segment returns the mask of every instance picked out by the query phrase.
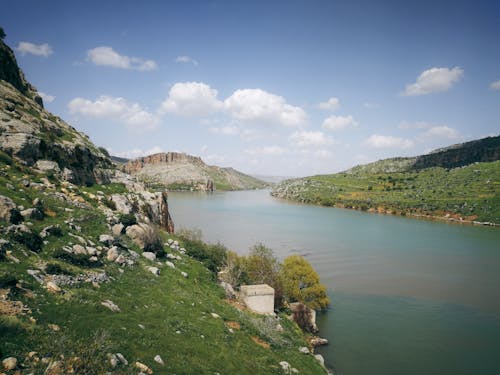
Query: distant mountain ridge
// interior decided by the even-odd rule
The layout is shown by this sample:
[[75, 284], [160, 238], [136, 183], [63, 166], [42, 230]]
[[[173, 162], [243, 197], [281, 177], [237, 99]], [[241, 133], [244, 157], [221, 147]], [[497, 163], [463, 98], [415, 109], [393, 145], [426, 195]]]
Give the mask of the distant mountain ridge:
[[162, 187], [172, 190], [209, 191], [220, 190], [240, 190], [262, 188], [266, 186], [265, 182], [253, 177], [247, 175], [232, 168], [222, 168], [205, 164], [201, 158], [183, 153], [173, 152], [159, 153], [130, 160], [124, 164], [123, 168], [125, 172], [135, 176], [142, 181], [151, 186]]
[[349, 174], [366, 173], [389, 173], [415, 171], [433, 167], [440, 167], [448, 169], [466, 166], [478, 162], [490, 162], [500, 160], [500, 136], [493, 136], [454, 145], [432, 151], [430, 153], [413, 157], [398, 157], [381, 160], [363, 165], [356, 166], [344, 172]]

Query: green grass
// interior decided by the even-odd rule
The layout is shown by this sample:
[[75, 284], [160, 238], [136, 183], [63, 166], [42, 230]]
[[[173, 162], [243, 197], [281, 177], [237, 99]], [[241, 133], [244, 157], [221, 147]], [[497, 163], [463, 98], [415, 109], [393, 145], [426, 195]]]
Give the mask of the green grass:
[[[138, 373], [132, 370], [134, 361], [144, 362], [158, 374], [170, 373], [185, 374], [278, 374], [283, 373], [278, 362], [287, 361], [303, 374], [319, 374], [324, 372], [312, 356], [299, 353], [298, 348], [307, 345], [304, 336], [295, 324], [282, 315], [279, 320], [284, 332], [277, 331], [277, 320], [240, 311], [225, 301], [224, 291], [214, 281], [214, 274], [198, 261], [185, 255], [181, 261], [175, 261], [176, 270], [141, 258], [135, 266], [122, 268], [107, 262], [96, 268], [88, 268], [86, 264], [53, 257], [67, 244], [79, 242], [68, 233], [74, 233], [96, 243], [100, 234], [109, 232], [104, 215], [93, 206], [77, 207], [50, 194], [21, 184], [22, 179], [35, 181], [41, 177], [17, 166], [8, 166], [0, 162], [0, 167], [5, 173], [0, 176], [0, 193], [29, 208], [34, 198], [42, 198], [49, 215], [40, 220], [31, 220], [31, 229], [36, 232], [49, 225], [59, 225], [62, 236], [49, 236], [39, 253], [29, 252], [23, 244], [12, 241], [10, 251], [20, 262], [0, 261], [0, 274], [11, 289], [9, 301], [21, 301], [27, 310], [15, 316], [0, 315], [0, 359], [11, 355], [22, 361], [29, 351], [37, 351], [40, 356], [71, 358], [78, 355], [84, 361], [87, 369], [81, 368], [79, 373], [104, 373], [110, 369], [105, 354], [121, 352], [132, 365], [119, 368], [117, 373]], [[44, 264], [50, 264], [50, 270], [72, 275], [104, 271], [112, 278], [98, 288], [86, 283], [70, 286], [62, 286], [64, 293], [52, 295], [27, 273], [27, 269], [43, 269]], [[85, 193], [96, 193], [99, 189], [107, 194], [123, 191], [123, 185], [80, 187], [73, 189], [75, 193], [87, 199]], [[112, 312], [100, 303], [109, 299], [120, 307], [121, 312]], [[162, 272], [157, 277], [144, 268], [148, 265], [160, 267]], [[253, 335], [270, 344], [270, 348], [262, 348], [251, 339]], [[226, 325], [228, 321], [239, 323], [242, 328], [231, 333]], [[119, 237], [131, 249], [141, 252], [125, 235]], [[43, 374], [47, 365], [31, 365], [35, 374]], [[77, 232], [64, 222], [69, 219], [82, 228], [81, 232]], [[159, 354], [166, 363], [163, 367], [152, 359]], [[10, 277], [19, 281], [21, 289], [11, 287]], [[177, 237], [161, 233], [163, 240]], [[60, 326], [59, 332], [49, 328], [53, 324]], [[181, 276], [181, 271], [188, 272], [188, 279]], [[14, 191], [6, 187], [7, 182], [14, 186]], [[212, 318], [211, 313], [217, 313], [221, 318]]]
[[459, 216], [466, 219], [500, 224], [500, 161], [485, 163], [478, 163], [463, 167], [449, 170], [437, 167], [425, 169], [419, 172], [377, 173], [342, 173], [331, 175], [322, 175], [286, 181], [274, 189], [273, 195], [305, 203], [333, 206], [375, 211], [381, 209], [400, 214], [445, 216], [443, 215]]

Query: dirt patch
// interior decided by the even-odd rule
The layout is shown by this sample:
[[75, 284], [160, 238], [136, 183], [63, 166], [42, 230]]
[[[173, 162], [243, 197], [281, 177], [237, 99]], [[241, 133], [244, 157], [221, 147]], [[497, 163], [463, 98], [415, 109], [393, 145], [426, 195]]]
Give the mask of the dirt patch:
[[234, 321], [228, 321], [225, 323], [227, 327], [233, 329], [240, 330], [241, 327], [239, 323]]
[[265, 341], [261, 339], [257, 336], [252, 336], [251, 339], [258, 345], [266, 349], [268, 349], [270, 348], [270, 344]]

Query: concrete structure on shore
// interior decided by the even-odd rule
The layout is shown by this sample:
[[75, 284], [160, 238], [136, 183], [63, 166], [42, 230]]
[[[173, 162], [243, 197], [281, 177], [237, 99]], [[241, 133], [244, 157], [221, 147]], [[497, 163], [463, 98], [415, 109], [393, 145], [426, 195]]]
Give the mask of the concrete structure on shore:
[[258, 285], [242, 285], [240, 288], [240, 297], [249, 309], [257, 313], [262, 314], [270, 314], [274, 313], [274, 296], [275, 292], [273, 288], [266, 284], [260, 284]]

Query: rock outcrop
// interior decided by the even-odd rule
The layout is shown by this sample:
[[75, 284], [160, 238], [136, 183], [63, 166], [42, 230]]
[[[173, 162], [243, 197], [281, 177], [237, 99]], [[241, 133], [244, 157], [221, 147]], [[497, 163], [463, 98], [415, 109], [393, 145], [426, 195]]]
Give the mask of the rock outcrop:
[[[42, 101], [35, 88], [26, 81], [22, 72], [18, 66], [13, 52], [0, 38], [0, 149], [6, 153], [19, 159], [29, 166], [33, 166], [40, 160], [51, 161], [57, 163], [57, 169], [53, 164], [51, 168], [62, 177], [76, 184], [91, 184], [97, 182], [106, 182], [107, 178], [106, 169], [113, 167], [110, 159], [87, 138], [65, 122], [44, 109]], [[46, 167], [48, 163], [41, 163]]]
[[221, 190], [236, 190], [262, 188], [266, 185], [264, 182], [230, 168], [222, 168], [215, 166], [210, 166], [204, 163], [201, 158], [181, 153], [169, 152], [155, 154], [128, 161], [123, 167], [124, 171], [138, 177], [142, 181], [151, 186], [158, 186], [173, 190], [215, 191], [216, 189]]

